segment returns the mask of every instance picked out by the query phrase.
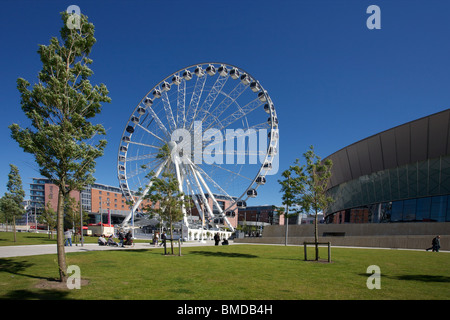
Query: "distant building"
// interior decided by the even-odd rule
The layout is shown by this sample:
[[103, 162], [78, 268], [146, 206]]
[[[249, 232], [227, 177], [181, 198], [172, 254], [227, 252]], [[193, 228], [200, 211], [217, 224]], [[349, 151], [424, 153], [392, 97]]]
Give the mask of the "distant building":
[[284, 220], [283, 216], [279, 217], [277, 210], [271, 205], [264, 205], [260, 206], [248, 206], [244, 208], [238, 208], [238, 224], [242, 226], [250, 226], [263, 227], [267, 225], [273, 225], [284, 224]]
[[[126, 198], [123, 196], [120, 188], [96, 183], [86, 187], [83, 191], [71, 191], [70, 196], [78, 202], [81, 196], [82, 209], [89, 213], [89, 223], [97, 223], [101, 222], [106, 223], [110, 220], [111, 224], [119, 224], [127, 216], [130, 211], [130, 207], [126, 202]], [[57, 210], [58, 196], [59, 188], [49, 180], [44, 178], [33, 178], [30, 184], [30, 201], [28, 209], [32, 213], [36, 210], [39, 214], [43, 209], [49, 203], [53, 210]], [[142, 211], [144, 207], [151, 203], [147, 200], [142, 202], [138, 210]]]

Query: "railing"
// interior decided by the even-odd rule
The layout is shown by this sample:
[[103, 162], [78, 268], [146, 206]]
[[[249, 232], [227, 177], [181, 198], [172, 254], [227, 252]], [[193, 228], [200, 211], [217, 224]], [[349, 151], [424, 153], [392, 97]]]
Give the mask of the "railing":
[[328, 247], [328, 263], [332, 262], [331, 261], [331, 242], [304, 242], [304, 260], [307, 261], [307, 245], [327, 245]]

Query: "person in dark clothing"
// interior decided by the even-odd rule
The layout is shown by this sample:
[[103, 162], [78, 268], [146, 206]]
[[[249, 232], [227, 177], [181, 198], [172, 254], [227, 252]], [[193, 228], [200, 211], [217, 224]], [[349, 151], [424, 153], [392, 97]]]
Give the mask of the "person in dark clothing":
[[130, 229], [125, 236], [125, 240], [124, 245], [132, 245], [132, 233]]
[[215, 244], [217, 247], [220, 241], [220, 236], [218, 232], [214, 235]]
[[166, 238], [167, 240], [166, 234], [164, 231], [161, 235], [161, 242], [159, 246], [164, 246], [165, 248], [166, 244]]
[[433, 237], [432, 243], [432, 247], [426, 249], [426, 251], [430, 251], [428, 250], [432, 249], [432, 252], [439, 252], [440, 246], [440, 237], [438, 234], [434, 239]]
[[121, 229], [118, 234], [119, 244], [119, 246], [123, 247], [124, 243], [124, 235]]

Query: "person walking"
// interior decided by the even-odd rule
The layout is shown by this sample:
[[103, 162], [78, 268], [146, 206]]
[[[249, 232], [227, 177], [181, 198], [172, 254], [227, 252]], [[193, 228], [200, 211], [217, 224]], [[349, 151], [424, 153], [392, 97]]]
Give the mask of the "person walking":
[[160, 246], [164, 246], [165, 248], [166, 244], [166, 234], [163, 230], [163, 233], [161, 235], [161, 242]]
[[433, 237], [432, 243], [432, 247], [426, 249], [426, 251], [428, 251], [432, 249], [432, 252], [439, 252], [440, 246], [440, 235], [437, 235], [434, 239]]
[[158, 241], [159, 237], [158, 232], [155, 231], [153, 239], [153, 243], [156, 248], [158, 244]]
[[70, 229], [66, 229], [66, 231], [64, 233], [65, 240], [65, 244], [63, 245], [68, 246], [70, 244], [71, 247], [72, 245], [72, 231]]

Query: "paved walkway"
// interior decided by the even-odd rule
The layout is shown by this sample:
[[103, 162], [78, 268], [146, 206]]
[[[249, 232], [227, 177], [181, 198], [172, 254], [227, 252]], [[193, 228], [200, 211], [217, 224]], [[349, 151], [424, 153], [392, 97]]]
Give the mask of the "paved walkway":
[[[36, 245], [0, 246], [0, 258], [16, 257], [21, 256], [27, 256], [49, 254], [57, 254], [57, 249], [56, 244], [45, 244], [43, 245]], [[83, 246], [65, 246], [65, 252], [68, 253], [75, 252], [102, 251], [106, 250], [143, 249], [155, 249], [155, 246], [148, 243], [136, 243], [132, 246], [128, 246], [124, 248], [109, 246], [100, 246], [97, 244], [90, 243]], [[195, 241], [182, 242], [182, 247], [203, 246], [214, 246], [214, 241], [207, 241], [203, 242]], [[174, 241], [174, 251], [178, 249], [178, 244]], [[170, 248], [170, 242], [169, 240], [166, 247]], [[231, 240], [229, 244], [233, 244]], [[162, 249], [162, 247], [157, 247], [158, 248]]]

